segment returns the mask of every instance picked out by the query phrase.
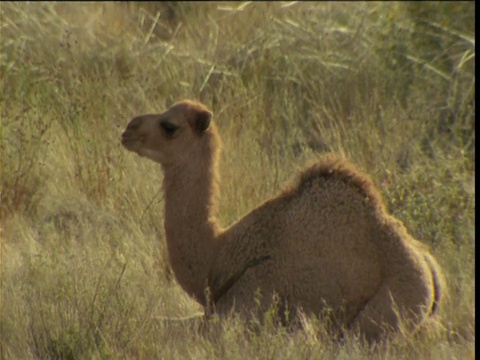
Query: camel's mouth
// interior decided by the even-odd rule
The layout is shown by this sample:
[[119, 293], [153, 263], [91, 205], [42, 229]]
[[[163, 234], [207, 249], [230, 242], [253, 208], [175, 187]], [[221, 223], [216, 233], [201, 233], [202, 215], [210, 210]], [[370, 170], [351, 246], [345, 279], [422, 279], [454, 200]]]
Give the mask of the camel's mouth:
[[121, 141], [122, 145], [127, 149], [131, 151], [137, 151], [141, 146], [144, 140], [144, 137], [134, 137], [124, 134], [122, 134]]

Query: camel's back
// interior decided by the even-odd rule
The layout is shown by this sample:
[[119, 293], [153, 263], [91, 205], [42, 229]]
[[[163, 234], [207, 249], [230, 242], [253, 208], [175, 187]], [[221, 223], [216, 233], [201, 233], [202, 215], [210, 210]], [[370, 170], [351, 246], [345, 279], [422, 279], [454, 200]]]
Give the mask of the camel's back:
[[224, 252], [220, 259], [228, 259], [233, 261], [221, 264], [220, 268], [241, 269], [244, 264], [255, 262], [255, 266], [249, 267], [219, 302], [219, 309], [229, 309], [233, 303], [251, 308], [258, 304], [251, 299], [259, 292], [263, 295], [262, 310], [269, 305], [272, 294], [277, 293], [285, 304], [294, 307], [299, 306], [308, 312], [320, 313], [326, 304], [336, 310], [343, 309], [347, 324], [395, 273], [410, 275], [419, 274], [419, 282], [423, 282], [428, 268], [422, 251], [416, 251], [416, 243], [409, 235], [401, 222], [387, 214], [378, 192], [370, 179], [351, 165], [336, 157], [327, 157], [302, 172], [296, 182], [277, 197], [269, 200], [249, 214], [226, 232]]

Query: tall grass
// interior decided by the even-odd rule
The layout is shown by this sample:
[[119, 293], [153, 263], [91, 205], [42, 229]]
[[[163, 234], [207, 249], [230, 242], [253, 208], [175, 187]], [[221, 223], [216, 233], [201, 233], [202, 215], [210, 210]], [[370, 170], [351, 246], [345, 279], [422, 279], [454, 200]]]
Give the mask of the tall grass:
[[[193, 358], [198, 359], [286, 358], [291, 359], [402, 358], [463, 359], [472, 354], [475, 339], [474, 210], [475, 23], [473, 2], [429, 3], [378, 2], [370, 3], [78, 3], [0, 3], [0, 20], [1, 134], [1, 356], [5, 359]], [[439, 317], [413, 337], [400, 336], [381, 349], [367, 350], [351, 337], [340, 345], [323, 336], [323, 323], [307, 318], [305, 330], [292, 333], [268, 324], [254, 332], [234, 316], [201, 331], [187, 322], [168, 322], [164, 318], [194, 314], [200, 308], [178, 288], [166, 257], [162, 216], [161, 173], [157, 165], [129, 154], [119, 145], [119, 136], [132, 115], [160, 110], [183, 98], [197, 98], [212, 109], [225, 144], [221, 167], [223, 182], [219, 219], [227, 226], [269, 196], [273, 196], [307, 161], [328, 150], [344, 154], [369, 173], [380, 188], [391, 212], [403, 221], [415, 237], [428, 244], [446, 272], [450, 300], [440, 309]]]

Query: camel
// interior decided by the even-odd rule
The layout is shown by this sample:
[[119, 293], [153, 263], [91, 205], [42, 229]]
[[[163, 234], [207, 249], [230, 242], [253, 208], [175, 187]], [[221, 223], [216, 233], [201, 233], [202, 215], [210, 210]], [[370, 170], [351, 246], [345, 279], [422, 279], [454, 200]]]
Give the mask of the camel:
[[323, 314], [327, 309], [336, 330], [351, 330], [373, 344], [407, 325], [414, 329], [436, 311], [445, 287], [441, 268], [425, 246], [410, 236], [402, 222], [388, 214], [378, 191], [370, 178], [346, 160], [332, 154], [326, 155], [301, 172], [295, 181], [276, 197], [269, 199], [228, 228], [222, 228], [215, 216], [219, 194], [218, 158], [222, 144], [211, 110], [197, 101], [185, 100], [175, 104], [162, 113], [137, 116], [130, 121], [120, 140], [126, 149], [160, 164], [164, 173], [163, 184], [165, 207], [164, 224], [168, 255], [177, 281], [187, 293], [205, 308], [205, 314], [215, 313], [224, 316], [233, 312], [248, 319], [259, 317], [274, 305], [278, 305], [280, 323], [293, 324], [300, 314]]

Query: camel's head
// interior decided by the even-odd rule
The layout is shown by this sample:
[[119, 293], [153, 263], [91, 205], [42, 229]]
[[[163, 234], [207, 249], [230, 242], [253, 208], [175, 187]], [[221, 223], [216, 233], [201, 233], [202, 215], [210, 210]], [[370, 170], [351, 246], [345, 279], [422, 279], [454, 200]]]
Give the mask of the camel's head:
[[211, 127], [212, 113], [201, 103], [185, 100], [175, 104], [164, 112], [160, 114], [150, 114], [138, 116], [132, 119], [129, 123], [121, 138], [122, 145], [129, 150], [155, 161], [166, 167], [170, 165], [182, 165], [186, 161], [194, 162], [196, 157], [201, 156], [202, 145], [207, 139], [206, 135], [209, 131]]

